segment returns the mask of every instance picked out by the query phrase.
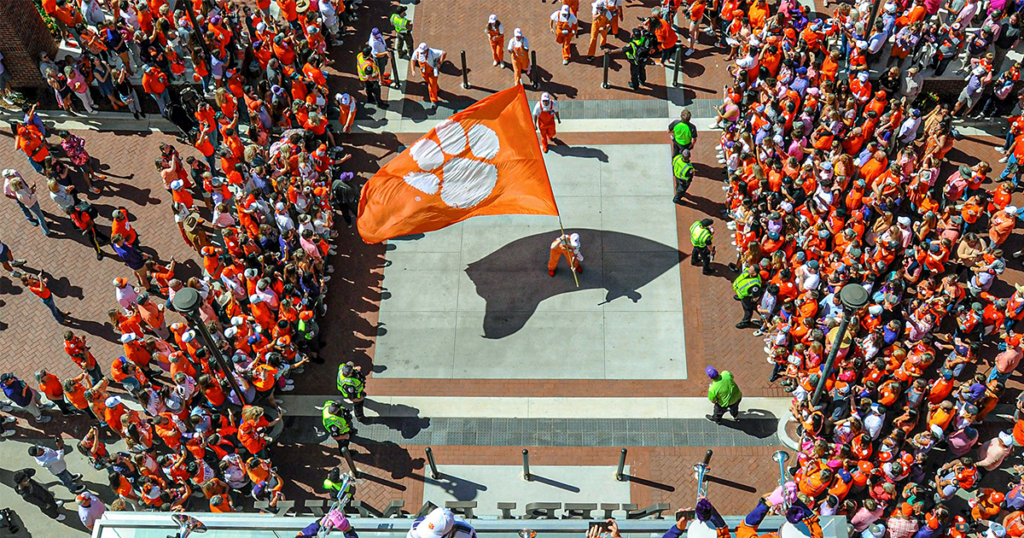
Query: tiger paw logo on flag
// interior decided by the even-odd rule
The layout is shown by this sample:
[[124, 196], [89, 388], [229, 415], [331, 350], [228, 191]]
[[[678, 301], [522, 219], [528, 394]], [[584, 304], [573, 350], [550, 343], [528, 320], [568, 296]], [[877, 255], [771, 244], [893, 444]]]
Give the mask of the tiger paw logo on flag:
[[524, 88], [518, 85], [488, 97], [445, 120], [388, 163], [364, 185], [360, 198], [358, 222], [359, 233], [366, 242], [373, 243], [400, 236], [437, 230], [474, 216], [509, 214], [558, 215]]
[[501, 147], [498, 136], [491, 128], [479, 123], [465, 129], [461, 123], [446, 120], [435, 128], [439, 143], [429, 138], [420, 139], [410, 149], [410, 154], [419, 166], [420, 170], [407, 173], [403, 179], [409, 185], [426, 194], [433, 195], [440, 191], [441, 200], [451, 208], [469, 208], [475, 206], [485, 199], [493, 190], [497, 181], [497, 168], [488, 161], [496, 156]]

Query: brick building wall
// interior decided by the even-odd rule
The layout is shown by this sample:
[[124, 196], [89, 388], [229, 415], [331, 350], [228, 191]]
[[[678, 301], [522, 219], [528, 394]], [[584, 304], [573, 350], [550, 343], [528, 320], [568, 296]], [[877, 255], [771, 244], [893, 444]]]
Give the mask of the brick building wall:
[[57, 53], [57, 44], [50, 34], [46, 25], [40, 16], [32, 0], [0, 0], [0, 53], [4, 54], [3, 64], [13, 77], [12, 86], [16, 88], [45, 87], [45, 82], [38, 68], [39, 53], [46, 50], [52, 58]]

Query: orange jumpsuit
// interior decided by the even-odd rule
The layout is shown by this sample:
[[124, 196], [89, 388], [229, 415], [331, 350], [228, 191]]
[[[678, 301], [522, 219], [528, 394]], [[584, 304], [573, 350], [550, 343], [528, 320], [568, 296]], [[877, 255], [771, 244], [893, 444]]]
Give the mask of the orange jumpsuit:
[[525, 37], [521, 38], [513, 38], [509, 43], [508, 48], [514, 72], [514, 76], [515, 84], [521, 84], [521, 78], [524, 71], [528, 76], [530, 72], [529, 43]]
[[564, 234], [554, 240], [551, 245], [548, 266], [549, 274], [553, 277], [561, 256], [565, 256], [568, 263], [577, 273], [582, 273], [583, 269], [581, 264], [583, 257], [579, 250], [580, 246], [578, 234]]
[[577, 31], [578, 23], [576, 16], [570, 13], [567, 15], [562, 11], [553, 14], [551, 18], [554, 24], [554, 29], [557, 43], [561, 44], [563, 61], [568, 61], [571, 56], [571, 49], [572, 41]]
[[342, 101], [338, 101], [339, 111], [339, 122], [343, 127], [344, 132], [350, 132], [356, 115], [357, 107], [354, 99], [349, 98], [348, 104], [343, 103]]
[[610, 12], [606, 9], [601, 9], [595, 14], [593, 14], [590, 35], [590, 41], [587, 55], [588, 59], [594, 56], [598, 43], [600, 37], [600, 45], [603, 46], [607, 44], [607, 37], [611, 21]]
[[623, 14], [622, 11], [624, 6], [620, 0], [606, 0], [606, 7], [610, 14], [609, 18], [610, 20], [610, 32], [614, 37], [619, 33], [619, 24]]
[[551, 100], [545, 108], [543, 101], [538, 101], [535, 105], [533, 111], [533, 117], [541, 137], [541, 145], [542, 151], [546, 153], [548, 150], [548, 141], [556, 136], [556, 120], [555, 115], [558, 111], [557, 106], [557, 102]]
[[438, 102], [438, 80], [439, 68], [443, 60], [444, 52], [439, 50], [429, 48], [425, 51], [418, 50], [414, 52], [413, 57], [414, 66], [419, 68], [424, 80], [428, 86], [429, 98], [432, 103]]
[[499, 21], [495, 25], [487, 24], [486, 31], [489, 38], [489, 42], [492, 54], [493, 61], [498, 63], [499, 65], [503, 63], [504, 53], [504, 39], [503, 26]]

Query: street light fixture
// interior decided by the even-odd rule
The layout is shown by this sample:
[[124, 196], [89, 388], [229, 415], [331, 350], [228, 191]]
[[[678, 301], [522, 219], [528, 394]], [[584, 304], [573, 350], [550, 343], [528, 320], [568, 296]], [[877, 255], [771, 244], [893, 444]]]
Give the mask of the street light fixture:
[[234, 377], [233, 370], [222, 355], [221, 351], [214, 341], [208, 329], [199, 314], [200, 305], [202, 301], [198, 291], [190, 287], [184, 287], [176, 292], [172, 301], [173, 308], [184, 316], [189, 322], [193, 329], [197, 331], [205, 346], [213, 357], [232, 388], [244, 404], [249, 404], [246, 394], [241, 390]]
[[839, 293], [843, 308], [843, 318], [838, 328], [836, 337], [833, 342], [825, 364], [821, 371], [820, 378], [811, 400], [812, 408], [817, 405], [828, 378], [831, 374], [838, 351], [842, 344], [851, 321], [855, 313], [866, 305], [869, 301], [869, 294], [862, 284], [851, 283], [844, 286]]

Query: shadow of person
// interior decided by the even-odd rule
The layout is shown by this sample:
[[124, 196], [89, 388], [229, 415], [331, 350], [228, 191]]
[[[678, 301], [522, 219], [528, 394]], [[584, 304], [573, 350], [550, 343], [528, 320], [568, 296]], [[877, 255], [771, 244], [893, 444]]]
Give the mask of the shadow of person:
[[359, 445], [365, 448], [367, 452], [352, 451], [353, 459], [358, 463], [368, 465], [389, 473], [393, 479], [399, 480], [409, 477], [422, 480], [422, 476], [414, 474], [414, 471], [424, 470], [425, 464], [424, 458], [413, 458], [407, 449], [391, 441], [377, 441], [370, 439], [360, 439]]
[[741, 411], [738, 420], [723, 419], [720, 423], [721, 426], [743, 432], [747, 435], [761, 439], [766, 439], [776, 434], [777, 428], [778, 418], [768, 411], [757, 409], [751, 409], [749, 410]]
[[414, 437], [421, 431], [430, 427], [430, 419], [419, 416], [419, 409], [403, 404], [388, 404], [368, 399], [364, 403], [364, 407], [375, 412], [378, 416], [371, 419], [371, 423], [384, 425], [389, 428], [401, 432], [404, 439], [410, 439]]
[[603, 151], [597, 148], [593, 148], [584, 146], [573, 146], [565, 145], [556, 137], [552, 141], [559, 141], [558, 145], [552, 145], [548, 148], [553, 152], [561, 156], [584, 158], [594, 158], [603, 163], [609, 162], [608, 155]]
[[[591, 229], [574, 229], [569, 231], [579, 233], [585, 258], [578, 288], [569, 276], [564, 261], [560, 262], [561, 276], [550, 277], [545, 269], [549, 255], [551, 241], [560, 234], [557, 230], [521, 238], [505, 245], [483, 258], [469, 264], [465, 272], [473, 282], [478, 295], [486, 301], [483, 338], [492, 339], [504, 338], [522, 329], [541, 303], [545, 300], [561, 294], [590, 289], [605, 289], [606, 293], [602, 304], [624, 297], [638, 303], [642, 298], [639, 289], [679, 264], [682, 253], [675, 248], [649, 239], [624, 233]], [[589, 260], [601, 260], [597, 264]]]

